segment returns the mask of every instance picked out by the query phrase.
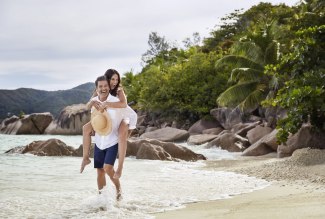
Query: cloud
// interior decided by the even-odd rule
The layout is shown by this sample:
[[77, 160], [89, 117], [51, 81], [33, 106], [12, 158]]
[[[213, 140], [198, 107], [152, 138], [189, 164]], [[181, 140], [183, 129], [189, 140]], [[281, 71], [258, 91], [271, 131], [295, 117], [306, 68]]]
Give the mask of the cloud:
[[[164, 36], [170, 41], [180, 43], [195, 32], [199, 32], [205, 38], [222, 17], [236, 9], [247, 8], [260, 1], [251, 1], [231, 0], [227, 1], [207, 0], [181, 0], [177, 1], [169, 0], [150, 0], [124, 1], [102, 0], [91, 1], [81, 0], [31, 0], [27, 1], [11, 0], [1, 0], [0, 5], [0, 24], [1, 28], [0, 39], [0, 88], [11, 89], [21, 87], [30, 87], [50, 90], [67, 89], [84, 82], [92, 81], [100, 74], [104, 73], [107, 68], [114, 68], [123, 73], [132, 69], [136, 72], [141, 70], [141, 56], [148, 48], [147, 41], [150, 32], [155, 31]], [[297, 1], [287, 0], [291, 5]], [[271, 2], [277, 3], [282, 1], [275, 0]]]

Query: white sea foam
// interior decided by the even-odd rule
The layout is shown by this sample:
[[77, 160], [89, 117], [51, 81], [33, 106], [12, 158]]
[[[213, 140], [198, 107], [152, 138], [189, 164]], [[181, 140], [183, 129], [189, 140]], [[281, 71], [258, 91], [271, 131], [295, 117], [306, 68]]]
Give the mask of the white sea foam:
[[218, 147], [215, 147], [207, 148], [207, 143], [199, 145], [189, 145], [186, 143], [179, 144], [188, 148], [197, 153], [202, 154], [209, 160], [222, 160], [226, 159], [228, 160], [237, 159], [238, 155], [239, 157], [241, 153], [239, 152], [235, 152], [231, 153]]
[[[96, 178], [96, 172], [91, 165], [87, 166], [83, 174], [79, 173], [81, 158], [69, 157], [46, 157], [0, 154], [0, 218], [125, 218], [153, 218], [150, 213], [185, 207], [184, 204], [192, 202], [213, 200], [232, 197], [237, 194], [245, 193], [268, 186], [270, 184], [263, 180], [230, 172], [207, 170], [202, 168], [206, 162], [179, 162], [140, 160], [127, 157], [121, 181], [123, 192], [123, 197], [122, 201], [117, 202], [114, 187], [107, 176], [107, 186], [99, 196], [97, 191]], [[234, 154], [217, 149], [205, 149], [204, 145], [199, 146], [187, 146], [197, 152], [201, 152], [210, 159], [235, 159], [238, 154]], [[7, 145], [2, 139], [9, 139], [13, 141], [21, 142], [20, 136], [0, 136], [2, 145]], [[0, 146], [0, 151], [5, 151], [7, 146]], [[77, 141], [77, 139], [71, 140], [78, 137], [71, 137], [70, 141]], [[30, 135], [28, 139], [32, 140]]]

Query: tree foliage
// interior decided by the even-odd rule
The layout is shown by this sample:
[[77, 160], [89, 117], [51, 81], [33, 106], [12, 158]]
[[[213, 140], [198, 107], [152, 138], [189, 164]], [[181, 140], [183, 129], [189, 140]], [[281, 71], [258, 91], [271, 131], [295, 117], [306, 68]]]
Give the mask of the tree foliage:
[[217, 73], [213, 65], [221, 55], [212, 52], [207, 54], [198, 51], [196, 47], [191, 47], [189, 50], [173, 49], [166, 53], [164, 57], [156, 57], [154, 62], [148, 66], [140, 73], [136, 75], [126, 74], [123, 83], [128, 95], [128, 101], [137, 101], [137, 107], [146, 110], [153, 111], [168, 112], [169, 115], [173, 115], [177, 117], [187, 117], [192, 120], [196, 120], [202, 116], [209, 114], [210, 109], [215, 107], [215, 100], [220, 93], [225, 89], [228, 75], [225, 73]]
[[164, 36], [159, 36], [157, 32], [151, 32], [149, 35], [148, 44], [149, 48], [142, 56], [142, 60], [145, 64], [149, 64], [155, 57], [162, 54], [170, 49], [171, 46], [170, 45], [167, 41]]
[[239, 107], [242, 111], [251, 112], [255, 110], [266, 97], [272, 89], [273, 85], [270, 82], [272, 78], [264, 74], [264, 67], [268, 64], [277, 63], [279, 50], [277, 41], [272, 30], [275, 23], [274, 22], [270, 24], [265, 24], [265, 26], [256, 32], [250, 33], [234, 44], [231, 49], [230, 54], [225, 56], [216, 62], [216, 68], [218, 69], [226, 65], [231, 71], [231, 76], [229, 82], [236, 83], [231, 86], [220, 95], [217, 100], [218, 104], [222, 106], [233, 107]]
[[245, 11], [237, 10], [221, 19], [223, 23], [211, 32], [210, 36], [201, 41], [198, 34], [194, 34], [192, 38], [187, 38], [183, 41], [185, 48], [170, 45], [165, 38], [154, 32], [149, 35], [148, 50], [143, 56], [144, 66], [140, 73], [135, 74], [131, 72], [124, 74], [123, 83], [128, 95], [128, 100], [136, 102], [136, 108], [173, 116], [189, 119], [193, 121], [208, 114], [211, 109], [217, 107], [216, 98], [220, 106], [239, 107], [249, 113], [264, 101], [266, 105], [276, 106], [287, 110], [288, 117], [278, 123], [280, 141], [285, 141], [289, 133], [295, 133], [303, 123], [308, 121], [318, 129], [324, 129], [324, 96], [324, 43], [324, 1], [316, 0], [305, 0], [290, 8], [284, 4], [274, 5], [267, 3], [261, 3]]
[[275, 75], [284, 81], [284, 85], [278, 92], [276, 97], [266, 102], [266, 104], [270, 104], [274, 106], [279, 106], [282, 108], [287, 110], [287, 117], [279, 121], [278, 126], [279, 131], [278, 136], [278, 140], [281, 142], [285, 142], [290, 132], [291, 133], [296, 133], [302, 125], [303, 123], [310, 122], [315, 128], [325, 130], [325, 62], [323, 58], [325, 55], [325, 25], [321, 25], [300, 30], [296, 34], [297, 38], [293, 42], [292, 52], [282, 57], [281, 62], [277, 65], [269, 65], [266, 72], [271, 75]]

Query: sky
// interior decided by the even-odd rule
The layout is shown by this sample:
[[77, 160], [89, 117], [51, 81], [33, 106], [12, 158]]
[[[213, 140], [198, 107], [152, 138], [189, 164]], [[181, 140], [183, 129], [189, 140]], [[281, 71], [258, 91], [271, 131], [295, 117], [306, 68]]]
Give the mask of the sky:
[[[0, 0], [0, 89], [15, 89], [23, 87], [45, 90], [60, 90], [69, 89], [87, 82], [92, 82], [99, 76], [104, 74], [107, 69], [111, 68], [115, 69], [121, 74], [131, 70], [135, 73], [141, 72], [141, 56], [149, 49], [148, 40], [150, 32], [156, 32], [170, 42], [182, 46], [185, 38], [191, 37], [194, 32], [198, 32], [202, 38], [208, 37], [210, 32], [219, 24], [221, 18], [237, 9], [247, 9], [261, 1], [255, 0], [124, 0], [118, 1], [112, 0]], [[290, 6], [297, 4], [298, 0], [267, 0], [273, 4], [284, 3]]]

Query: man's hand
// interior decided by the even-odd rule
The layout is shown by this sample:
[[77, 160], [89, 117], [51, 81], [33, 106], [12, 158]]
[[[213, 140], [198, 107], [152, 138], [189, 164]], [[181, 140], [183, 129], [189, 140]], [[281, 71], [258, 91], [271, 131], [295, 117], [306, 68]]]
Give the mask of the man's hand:
[[100, 101], [92, 100], [89, 105], [91, 107], [89, 108], [94, 107], [98, 110], [98, 111], [103, 112], [106, 110], [106, 104], [104, 103], [98, 102]]
[[104, 112], [106, 109], [105, 104], [101, 104], [101, 102], [97, 110], [101, 112]]
[[95, 107], [99, 112], [101, 108], [101, 106], [102, 104], [98, 101], [94, 100], [92, 102], [91, 100], [90, 107]]
[[92, 128], [91, 134], [90, 132], [90, 136], [95, 136], [95, 132]]

